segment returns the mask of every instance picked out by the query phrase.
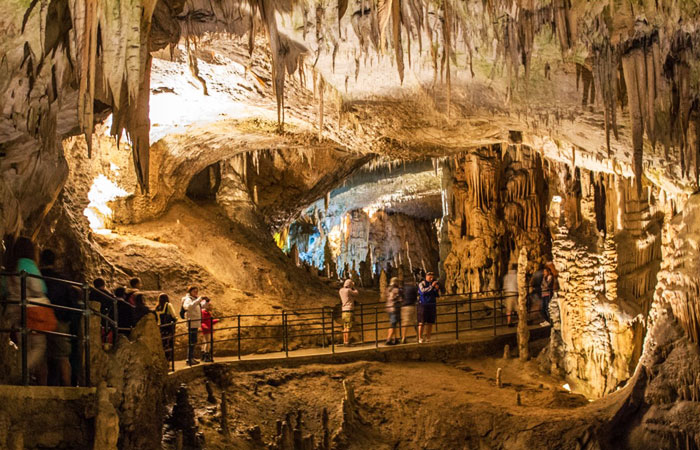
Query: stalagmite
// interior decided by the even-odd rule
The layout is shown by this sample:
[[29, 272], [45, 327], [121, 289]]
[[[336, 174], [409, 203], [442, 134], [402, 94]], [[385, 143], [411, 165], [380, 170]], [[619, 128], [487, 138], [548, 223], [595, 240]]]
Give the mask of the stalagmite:
[[497, 370], [496, 377], [496, 383], [498, 388], [502, 388], [503, 387], [502, 380], [501, 375], [502, 377], [502, 368], [498, 368]]
[[518, 259], [518, 288], [519, 292], [518, 301], [518, 326], [517, 330], [519, 354], [519, 360], [526, 361], [530, 359], [529, 348], [529, 340], [530, 334], [527, 322], [528, 315], [527, 312], [527, 293], [528, 289], [527, 278], [527, 268], [528, 260], [526, 247], [521, 247]]

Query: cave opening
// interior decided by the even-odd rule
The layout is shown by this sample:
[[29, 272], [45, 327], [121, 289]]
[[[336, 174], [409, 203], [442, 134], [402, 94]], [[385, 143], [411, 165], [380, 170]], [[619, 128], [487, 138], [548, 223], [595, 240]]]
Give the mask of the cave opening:
[[221, 170], [220, 163], [217, 162], [208, 166], [193, 176], [189, 182], [186, 191], [187, 197], [195, 201], [211, 201], [216, 199], [216, 195], [221, 184]]

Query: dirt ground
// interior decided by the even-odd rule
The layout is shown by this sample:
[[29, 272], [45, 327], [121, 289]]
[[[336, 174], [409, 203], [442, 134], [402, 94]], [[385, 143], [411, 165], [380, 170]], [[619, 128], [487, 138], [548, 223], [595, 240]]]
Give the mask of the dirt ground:
[[[207, 371], [215, 402], [209, 402], [203, 378], [189, 383], [190, 400], [195, 409], [196, 421], [205, 441], [204, 449], [238, 448], [243, 449], [261, 448], [276, 441], [278, 421], [288, 420], [295, 427], [297, 414], [302, 413], [302, 436], [312, 435], [318, 444], [323, 438], [322, 417], [324, 408], [329, 414], [329, 433], [333, 448], [365, 449], [530, 448], [575, 448], [586, 443], [586, 431], [592, 422], [604, 416], [612, 398], [591, 403], [585, 397], [565, 391], [561, 381], [541, 374], [534, 361], [522, 363], [516, 359], [484, 358], [437, 363], [417, 362], [384, 363], [360, 362], [342, 365], [313, 365], [291, 369], [272, 369], [244, 373], [222, 369]], [[228, 436], [222, 430], [220, 398], [226, 391]], [[502, 367], [502, 389], [496, 385], [496, 371]], [[354, 390], [354, 400], [345, 394], [344, 383]]]

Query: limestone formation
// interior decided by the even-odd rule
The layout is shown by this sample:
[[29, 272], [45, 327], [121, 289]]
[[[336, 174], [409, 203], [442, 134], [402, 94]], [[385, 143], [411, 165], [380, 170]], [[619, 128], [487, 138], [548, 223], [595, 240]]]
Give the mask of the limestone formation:
[[[447, 294], [477, 295], [501, 291], [508, 266], [518, 262], [518, 347], [520, 359], [529, 359], [527, 307], [538, 308], [537, 286], [530, 286], [533, 274], [545, 262], [556, 274], [558, 320], [538, 361], [555, 381], [598, 401], [595, 417], [583, 415], [560, 445], [573, 447], [692, 448], [700, 446], [698, 425], [700, 313], [698, 190], [700, 186], [700, 9], [697, 1], [455, 0], [292, 1], [280, 0], [5, 0], [0, 21], [0, 247], [3, 271], [14, 271], [13, 244], [19, 236], [31, 237], [40, 249], [55, 249], [63, 272], [81, 284], [102, 276], [112, 289], [139, 275], [150, 308], [161, 291], [177, 302], [188, 284], [197, 284], [213, 298], [215, 315], [260, 314], [337, 305], [337, 278], [352, 278], [363, 290], [363, 301], [383, 300], [387, 278], [409, 279], [434, 270]], [[49, 390], [43, 398], [30, 388], [5, 393], [18, 408], [0, 407], [0, 448], [115, 448], [155, 448], [160, 446], [167, 372], [158, 329], [149, 314], [112, 350], [103, 350], [100, 319], [91, 317], [90, 375], [98, 392]], [[298, 407], [278, 412], [277, 449], [345, 446], [354, 433], [370, 440], [379, 436], [359, 418], [360, 403], [346, 379], [342, 410], [323, 417], [323, 433], [305, 437]], [[501, 431], [491, 417], [456, 423], [459, 429], [478, 429], [479, 438], [436, 442], [444, 423], [420, 423], [426, 433], [409, 442], [393, 434], [390, 446], [420, 448], [553, 445], [560, 443], [521, 417], [523, 436]], [[166, 446], [202, 447], [187, 391], [183, 387], [166, 421]], [[0, 382], [18, 383], [19, 355], [5, 304], [0, 323]], [[250, 326], [245, 333], [244, 352], [279, 349], [279, 339]], [[38, 433], [15, 416], [55, 412], [61, 417]], [[220, 426], [227, 438], [237, 435], [227, 417], [222, 396]], [[233, 327], [221, 329], [221, 351], [233, 350]], [[504, 371], [517, 363], [504, 348]], [[530, 391], [522, 390], [522, 404], [532, 405]], [[340, 424], [331, 444], [329, 422]], [[260, 431], [251, 432], [252, 443], [262, 445]], [[0, 301], [11, 297], [2, 279]], [[561, 396], [545, 400], [561, 405], [569, 401]], [[254, 326], [271, 322], [255, 315]]]

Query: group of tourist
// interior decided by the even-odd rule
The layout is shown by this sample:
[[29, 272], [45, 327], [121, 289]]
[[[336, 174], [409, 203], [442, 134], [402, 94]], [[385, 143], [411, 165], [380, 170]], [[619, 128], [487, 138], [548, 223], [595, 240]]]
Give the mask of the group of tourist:
[[[27, 273], [25, 288], [27, 302], [26, 313], [27, 341], [27, 368], [31, 383], [40, 385], [75, 386], [79, 384], [79, 376], [82, 365], [79, 336], [83, 333], [83, 310], [85, 306], [81, 291], [76, 285], [63, 281], [71, 279], [56, 267], [56, 253], [50, 249], [39, 250], [30, 238], [18, 237], [7, 255], [3, 270], [14, 274]], [[146, 305], [147, 293], [142, 290], [142, 281], [138, 278], [131, 278], [128, 287], [121, 286], [109, 291], [104, 278], [96, 278], [89, 292], [89, 300], [100, 305], [102, 343], [107, 350], [114, 344], [117, 334], [129, 336], [134, 326], [146, 315], [153, 315], [159, 327], [167, 359], [173, 359], [175, 327], [178, 318], [167, 294], [160, 293], [154, 311]], [[194, 355], [200, 329], [204, 339], [202, 355], [204, 361], [212, 361], [211, 354], [213, 327], [218, 320], [211, 316], [211, 300], [207, 297], [199, 297], [197, 287], [190, 287], [182, 302], [180, 318], [187, 320], [189, 329], [188, 364], [199, 364]], [[22, 296], [22, 283], [19, 274], [0, 277], [0, 310], [2, 322], [0, 328], [11, 330], [10, 336], [12, 344], [19, 349], [22, 344], [22, 309], [20, 305]]]
[[[386, 345], [394, 345], [407, 342], [407, 335], [410, 328], [415, 328], [417, 343], [431, 342], [432, 326], [436, 323], [437, 310], [437, 299], [440, 291], [440, 287], [432, 272], [428, 272], [425, 277], [418, 285], [412, 280], [401, 286], [398, 277], [392, 277], [386, 290], [386, 310], [389, 317]], [[355, 308], [356, 300], [359, 295], [352, 280], [348, 279], [344, 283], [339, 292], [341, 302], [343, 329], [343, 345], [350, 345], [351, 333], [355, 323]]]
[[[26, 272], [25, 291], [27, 303], [25, 319], [28, 330], [26, 356], [28, 373], [33, 384], [68, 386], [77, 385], [79, 369], [81, 365], [77, 339], [70, 337], [78, 335], [81, 325], [82, 314], [74, 309], [82, 309], [82, 301], [79, 289], [57, 280], [66, 278], [56, 267], [56, 253], [50, 249], [43, 249], [40, 253], [30, 238], [21, 237], [16, 239], [6, 262], [6, 267], [17, 273]], [[13, 330], [10, 334], [12, 344], [16, 347], [22, 346], [21, 326], [22, 322], [22, 310], [20, 304], [22, 297], [22, 282], [20, 276], [4, 276], [0, 282], [0, 299], [2, 303], [2, 318], [3, 324], [0, 328]]]
[[[551, 261], [543, 265], [540, 265], [530, 278], [528, 302], [530, 304], [536, 303], [540, 305], [540, 312], [544, 321], [539, 325], [544, 326], [553, 325], [553, 320], [558, 319], [559, 306], [557, 301], [555, 295], [559, 288], [558, 277], [558, 272]], [[512, 265], [506, 274], [503, 279], [503, 287], [507, 321], [507, 325], [510, 327], [514, 325], [513, 319], [516, 315], [518, 294], [517, 265]]]

